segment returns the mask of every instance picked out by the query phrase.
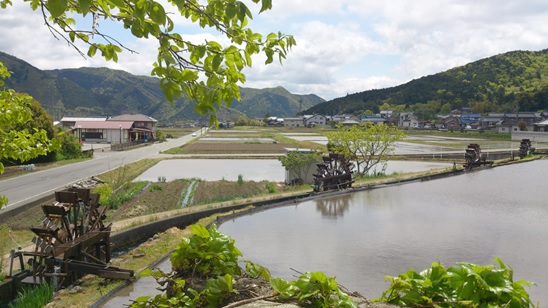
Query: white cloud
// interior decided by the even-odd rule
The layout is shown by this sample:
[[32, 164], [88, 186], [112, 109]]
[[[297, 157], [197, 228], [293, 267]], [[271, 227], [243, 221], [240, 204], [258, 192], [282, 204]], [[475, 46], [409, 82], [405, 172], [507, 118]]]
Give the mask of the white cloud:
[[[548, 2], [544, 0], [505, 1], [491, 0], [456, 0], [388, 0], [382, 1], [334, 0], [273, 0], [273, 10], [258, 14], [260, 6], [247, 1], [255, 15], [251, 25], [259, 32], [281, 32], [294, 34], [298, 44], [281, 66], [276, 63], [264, 67], [264, 58], [254, 57], [254, 68], [246, 70], [247, 80], [246, 87], [269, 87], [282, 86], [295, 93], [305, 94], [314, 93], [328, 99], [370, 89], [397, 85], [422, 76], [436, 73], [483, 58], [514, 50], [540, 50], [548, 47]], [[0, 50], [16, 56], [42, 69], [88, 66], [105, 66], [147, 76], [155, 59], [156, 47], [150, 40], [124, 40], [124, 44], [140, 53], [135, 55], [125, 52], [117, 63], [105, 63], [99, 55], [92, 59], [84, 59], [67, 44], [52, 37], [38, 12], [32, 12], [26, 2], [16, 1], [14, 6], [0, 12]], [[176, 18], [176, 23], [185, 33], [197, 40], [220, 38], [212, 33], [201, 33], [184, 18]]]

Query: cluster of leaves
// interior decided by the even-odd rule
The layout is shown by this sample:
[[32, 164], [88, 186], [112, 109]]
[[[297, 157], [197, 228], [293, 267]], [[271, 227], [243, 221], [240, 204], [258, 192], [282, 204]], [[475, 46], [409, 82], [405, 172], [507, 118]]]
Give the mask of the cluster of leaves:
[[238, 259], [242, 254], [234, 245], [235, 240], [218, 231], [214, 225], [208, 229], [201, 225], [196, 224], [191, 227], [194, 236], [187, 238], [183, 238], [170, 257], [171, 262], [174, 270], [180, 273], [191, 276], [198, 275], [202, 277], [216, 276], [226, 274], [242, 274], [238, 263]]
[[[224, 301], [232, 295], [238, 292], [234, 287], [234, 275], [245, 275], [252, 278], [261, 278], [269, 282], [280, 300], [295, 300], [300, 303], [314, 307], [356, 307], [351, 299], [343, 292], [339, 288], [335, 280], [320, 272], [308, 272], [301, 275], [297, 281], [291, 282], [277, 278], [272, 278], [269, 271], [262, 266], [246, 260], [246, 270], [244, 271], [238, 266], [238, 259], [242, 254], [234, 245], [234, 240], [228, 236], [218, 231], [214, 224], [208, 229], [200, 225], [191, 226], [193, 236], [182, 240], [170, 257], [174, 271], [171, 275], [158, 270], [149, 270], [142, 272], [141, 276], [152, 275], [162, 286], [167, 284], [166, 292], [152, 297], [145, 296], [137, 298], [131, 307], [218, 307], [225, 303]], [[205, 286], [201, 291], [190, 288], [188, 281], [197, 278], [207, 278]]]
[[[203, 225], [191, 225], [193, 235], [189, 238], [183, 238], [170, 257], [174, 272], [170, 275], [158, 270], [149, 270], [142, 272], [141, 276], [151, 275], [162, 285], [167, 284], [166, 292], [152, 298], [145, 296], [137, 298], [132, 307], [168, 306], [173, 307], [198, 307], [203, 306], [218, 307], [221, 302], [233, 292], [233, 275], [241, 275], [241, 270], [238, 264], [238, 258], [242, 254], [234, 245], [234, 240], [217, 230], [214, 224], [208, 231]], [[205, 288], [201, 291], [190, 288], [181, 276], [191, 278], [207, 278]]]
[[535, 307], [523, 286], [531, 286], [530, 282], [522, 280], [513, 282], [513, 270], [500, 259], [496, 258], [499, 267], [492, 265], [483, 266], [469, 263], [460, 263], [447, 269], [438, 262], [433, 262], [432, 267], [419, 273], [411, 270], [396, 277], [387, 276], [391, 285], [378, 300], [402, 306], [437, 307]]
[[339, 127], [337, 131], [327, 133], [328, 142], [328, 149], [336, 153], [342, 154], [347, 158], [355, 162], [357, 166], [357, 174], [364, 177], [371, 169], [377, 165], [386, 163], [388, 156], [392, 153], [395, 143], [402, 139], [406, 136], [403, 131], [394, 126], [385, 124], [377, 125], [362, 122], [362, 123], [348, 127]]
[[355, 303], [339, 288], [337, 283], [334, 278], [328, 277], [322, 272], [306, 272], [299, 277], [297, 281], [290, 282], [280, 278], [272, 278], [270, 281], [274, 290], [278, 292], [280, 300], [296, 299], [300, 303], [312, 307], [356, 307]]
[[[0, 174], [4, 172], [4, 166], [1, 161], [8, 160], [24, 162], [41, 155], [45, 155], [53, 149], [59, 148], [59, 144], [57, 140], [51, 140], [48, 136], [46, 130], [42, 129], [24, 127], [24, 125], [33, 119], [33, 98], [27, 95], [20, 94], [11, 89], [4, 89], [4, 80], [10, 76], [10, 73], [4, 65], [0, 62]], [[0, 195], [0, 208], [8, 202], [6, 197]]]

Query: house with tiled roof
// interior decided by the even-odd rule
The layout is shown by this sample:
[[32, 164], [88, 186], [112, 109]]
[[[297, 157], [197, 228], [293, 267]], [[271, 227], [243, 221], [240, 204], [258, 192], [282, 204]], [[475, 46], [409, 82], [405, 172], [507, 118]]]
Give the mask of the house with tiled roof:
[[142, 114], [126, 114], [108, 118], [75, 118], [67, 117], [62, 119], [63, 126], [70, 125], [72, 132], [77, 135], [80, 142], [93, 143], [107, 143], [114, 144], [131, 142], [136, 141], [144, 141], [142, 142], [152, 141], [156, 139], [157, 120]]

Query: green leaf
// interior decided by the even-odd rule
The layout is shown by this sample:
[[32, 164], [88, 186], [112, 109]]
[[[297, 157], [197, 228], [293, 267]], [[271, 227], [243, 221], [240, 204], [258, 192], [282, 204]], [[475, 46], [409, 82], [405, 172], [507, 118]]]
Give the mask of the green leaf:
[[156, 2], [155, 2], [150, 9], [148, 13], [153, 22], [154, 22], [159, 25], [164, 25], [166, 22], [166, 14], [164, 9], [163, 6]]
[[273, 278], [269, 281], [272, 287], [275, 291], [279, 293], [280, 300], [281, 299], [288, 299], [294, 296], [298, 289], [294, 284], [280, 278]]
[[92, 2], [92, 0], [79, 0], [78, 3], [79, 7], [83, 14], [83, 16], [86, 16], [89, 11], [90, 11], [90, 7]]
[[116, 7], [121, 8], [122, 8], [126, 7], [126, 3], [122, 0], [104, 0], [107, 2], [111, 4]]
[[202, 225], [198, 224], [195, 224], [191, 226], [192, 233], [195, 235], [205, 239], [210, 237], [210, 234], [206, 228]]
[[234, 18], [236, 16], [237, 12], [237, 8], [234, 3], [229, 3], [226, 8], [225, 10], [226, 14], [226, 16], [229, 20]]
[[96, 54], [97, 48], [95, 45], [90, 45], [90, 47], [89, 47], [87, 55], [90, 57], [92, 57]]
[[182, 81], [193, 81], [198, 79], [198, 72], [191, 70], [190, 70], [186, 69], [188, 70], [183, 70], [182, 73], [181, 77]]
[[67, 0], [48, 0], [46, 4], [46, 6], [50, 13], [52, 18], [57, 18], [59, 17], [67, 10], [68, 2]]
[[262, 5], [261, 8], [260, 13], [262, 13], [264, 11], [272, 9], [272, 0], [261, 0]]
[[266, 280], [270, 280], [271, 279], [271, 275], [268, 269], [258, 264], [256, 264], [250, 261], [245, 261], [246, 263], [246, 270], [248, 274], [249, 275], [254, 278], [259, 277], [261, 277]]

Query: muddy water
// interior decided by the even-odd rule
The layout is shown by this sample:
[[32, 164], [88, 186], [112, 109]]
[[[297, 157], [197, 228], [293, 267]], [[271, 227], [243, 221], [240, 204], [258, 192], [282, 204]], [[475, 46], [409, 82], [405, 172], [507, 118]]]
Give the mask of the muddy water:
[[[101, 307], [109, 308], [113, 308], [126, 307], [130, 305], [137, 298], [141, 296], [154, 296], [161, 293], [161, 291], [157, 289], [159, 286], [154, 278], [149, 276], [141, 278], [135, 283], [131, 284], [115, 293], [110, 297], [106, 303], [104, 303]], [[154, 267], [166, 272], [171, 272], [171, 263], [169, 262], [169, 258], [167, 258]]]
[[356, 290], [371, 298], [379, 297], [389, 284], [384, 282], [384, 275], [396, 275], [412, 268], [419, 270], [429, 267], [432, 261], [439, 261], [448, 266], [461, 261], [492, 265], [495, 255], [514, 268], [514, 280], [523, 279], [536, 282], [536, 287], [527, 288], [533, 300], [548, 305], [548, 207], [546, 173], [548, 169], [548, 160], [544, 160], [468, 173], [460, 176], [432, 181], [395, 186], [340, 196], [309, 201], [245, 216], [223, 224], [219, 229], [234, 238], [245, 258], [268, 267], [275, 276], [291, 279], [294, 274], [290, 267], [301, 271], [320, 270], [337, 277], [338, 281], [351, 290]]

